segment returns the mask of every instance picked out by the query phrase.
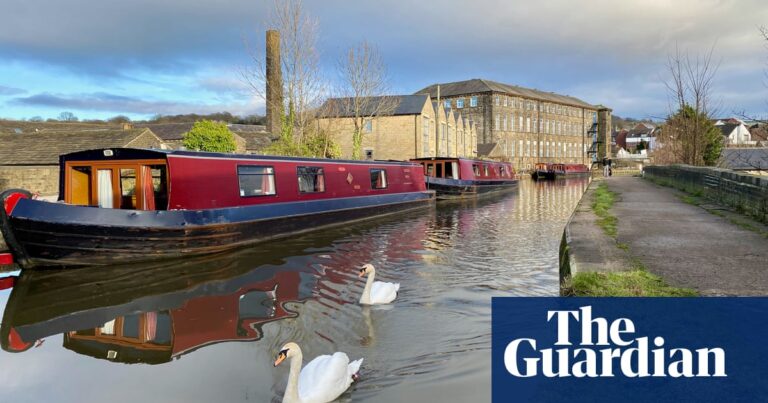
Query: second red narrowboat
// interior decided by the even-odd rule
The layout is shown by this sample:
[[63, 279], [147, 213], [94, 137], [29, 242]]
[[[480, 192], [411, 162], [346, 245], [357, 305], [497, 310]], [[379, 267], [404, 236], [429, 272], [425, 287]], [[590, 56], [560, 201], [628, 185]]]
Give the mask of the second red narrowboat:
[[68, 266], [95, 265], [212, 253], [292, 234], [305, 232], [340, 223], [427, 206], [436, 199], [434, 192], [427, 190], [420, 164], [405, 162], [351, 161], [303, 158], [115, 148], [72, 153], [60, 157], [60, 187], [58, 203], [35, 200], [25, 191], [6, 191], [0, 197], [5, 204], [0, 214], [0, 228], [18, 264], [23, 268], [45, 265]]
[[547, 163], [537, 163], [532, 174], [532, 178], [536, 180], [541, 179], [550, 179], [571, 177], [586, 176], [592, 175], [587, 165], [579, 164]]
[[437, 192], [437, 198], [441, 200], [475, 197], [482, 195], [492, 194], [517, 188], [518, 182], [515, 171], [510, 163], [504, 162], [488, 161], [459, 158], [438, 158], [422, 158], [410, 160], [422, 164], [427, 188]]

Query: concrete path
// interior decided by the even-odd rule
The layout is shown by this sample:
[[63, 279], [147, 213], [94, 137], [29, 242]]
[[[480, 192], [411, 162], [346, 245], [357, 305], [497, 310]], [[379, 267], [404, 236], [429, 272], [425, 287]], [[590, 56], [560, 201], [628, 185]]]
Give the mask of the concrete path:
[[693, 288], [706, 295], [768, 295], [768, 238], [756, 232], [741, 228], [701, 207], [683, 202], [680, 198], [681, 192], [654, 184], [640, 178], [609, 178], [607, 182], [609, 189], [620, 194], [611, 212], [618, 218], [617, 241], [629, 245], [629, 252], [638, 259], [652, 272], [659, 275], [672, 285]]

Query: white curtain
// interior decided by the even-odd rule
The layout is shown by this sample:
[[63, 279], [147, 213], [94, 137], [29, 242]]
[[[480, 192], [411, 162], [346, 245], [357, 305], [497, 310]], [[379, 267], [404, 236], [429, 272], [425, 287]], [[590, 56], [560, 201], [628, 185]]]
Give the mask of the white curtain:
[[108, 322], [107, 322], [100, 328], [101, 334], [110, 335], [115, 335], [115, 331], [114, 328], [115, 324], [115, 320], [114, 319]]
[[105, 170], [98, 170], [98, 201], [99, 207], [104, 208], [113, 208], [113, 202], [112, 177], [112, 170], [107, 169]]

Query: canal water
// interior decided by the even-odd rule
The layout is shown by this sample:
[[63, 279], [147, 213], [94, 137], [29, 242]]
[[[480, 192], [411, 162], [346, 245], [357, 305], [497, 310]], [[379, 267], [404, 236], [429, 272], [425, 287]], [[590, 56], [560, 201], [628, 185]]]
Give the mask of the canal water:
[[[491, 298], [495, 296], [554, 296], [558, 294], [558, 249], [563, 227], [589, 182], [585, 179], [538, 182], [522, 180], [519, 191], [492, 199], [455, 203], [258, 245], [236, 253], [174, 262], [24, 273], [10, 289], [0, 291], [0, 308], [4, 311], [0, 331], [0, 402], [195, 402], [280, 401], [288, 376], [288, 364], [272, 368], [276, 353], [285, 342], [296, 341], [303, 350], [305, 363], [317, 355], [343, 351], [353, 359], [364, 357], [360, 380], [338, 401], [393, 402], [443, 401], [448, 402], [490, 401]], [[401, 283], [399, 298], [389, 306], [362, 307], [357, 303], [365, 282], [357, 276], [359, 266], [370, 262], [377, 268], [377, 279]]]

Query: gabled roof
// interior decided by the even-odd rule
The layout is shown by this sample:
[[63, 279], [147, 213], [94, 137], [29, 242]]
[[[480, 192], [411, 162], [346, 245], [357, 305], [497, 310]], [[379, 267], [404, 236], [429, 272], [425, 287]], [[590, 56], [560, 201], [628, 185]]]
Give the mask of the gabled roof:
[[496, 154], [500, 154], [497, 149], [499, 144], [496, 142], [492, 143], [483, 143], [477, 145], [477, 153], [479, 157], [490, 157]]
[[437, 98], [437, 87], [440, 86], [440, 93], [441, 97], [449, 97], [461, 95], [491, 92], [498, 92], [543, 101], [550, 102], [579, 107], [598, 109], [597, 105], [593, 105], [574, 97], [563, 95], [501, 83], [477, 78], [469, 80], [456, 82], [435, 84], [431, 85], [416, 92], [416, 94], [428, 94], [433, 98]]
[[147, 128], [140, 129], [118, 130], [88, 130], [71, 132], [65, 131], [60, 132], [50, 131], [35, 133], [13, 134], [0, 134], [0, 165], [57, 165], [59, 161], [59, 155], [90, 149], [125, 147], [132, 141], [145, 133], [153, 133]]
[[768, 148], [725, 148], [722, 151], [718, 165], [725, 168], [740, 170], [768, 170]]
[[186, 123], [157, 123], [139, 124], [135, 127], [142, 128], [149, 128], [161, 139], [166, 141], [183, 140], [184, 136], [193, 126], [195, 122], [190, 122]]
[[[416, 115], [421, 114], [424, 106], [428, 99], [427, 95], [422, 94], [420, 95], [400, 95], [372, 97], [366, 98], [370, 101], [364, 103], [365, 110], [360, 111], [363, 116], [372, 116], [382, 104], [388, 104], [385, 109], [390, 109], [391, 112], [383, 114], [388, 116], [407, 115]], [[326, 101], [320, 109], [320, 117], [355, 117], [353, 98], [331, 98]]]
[[722, 133], [723, 136], [730, 136], [730, 135], [736, 128], [740, 126], [740, 123], [725, 123], [723, 124], [715, 126], [720, 129]]

